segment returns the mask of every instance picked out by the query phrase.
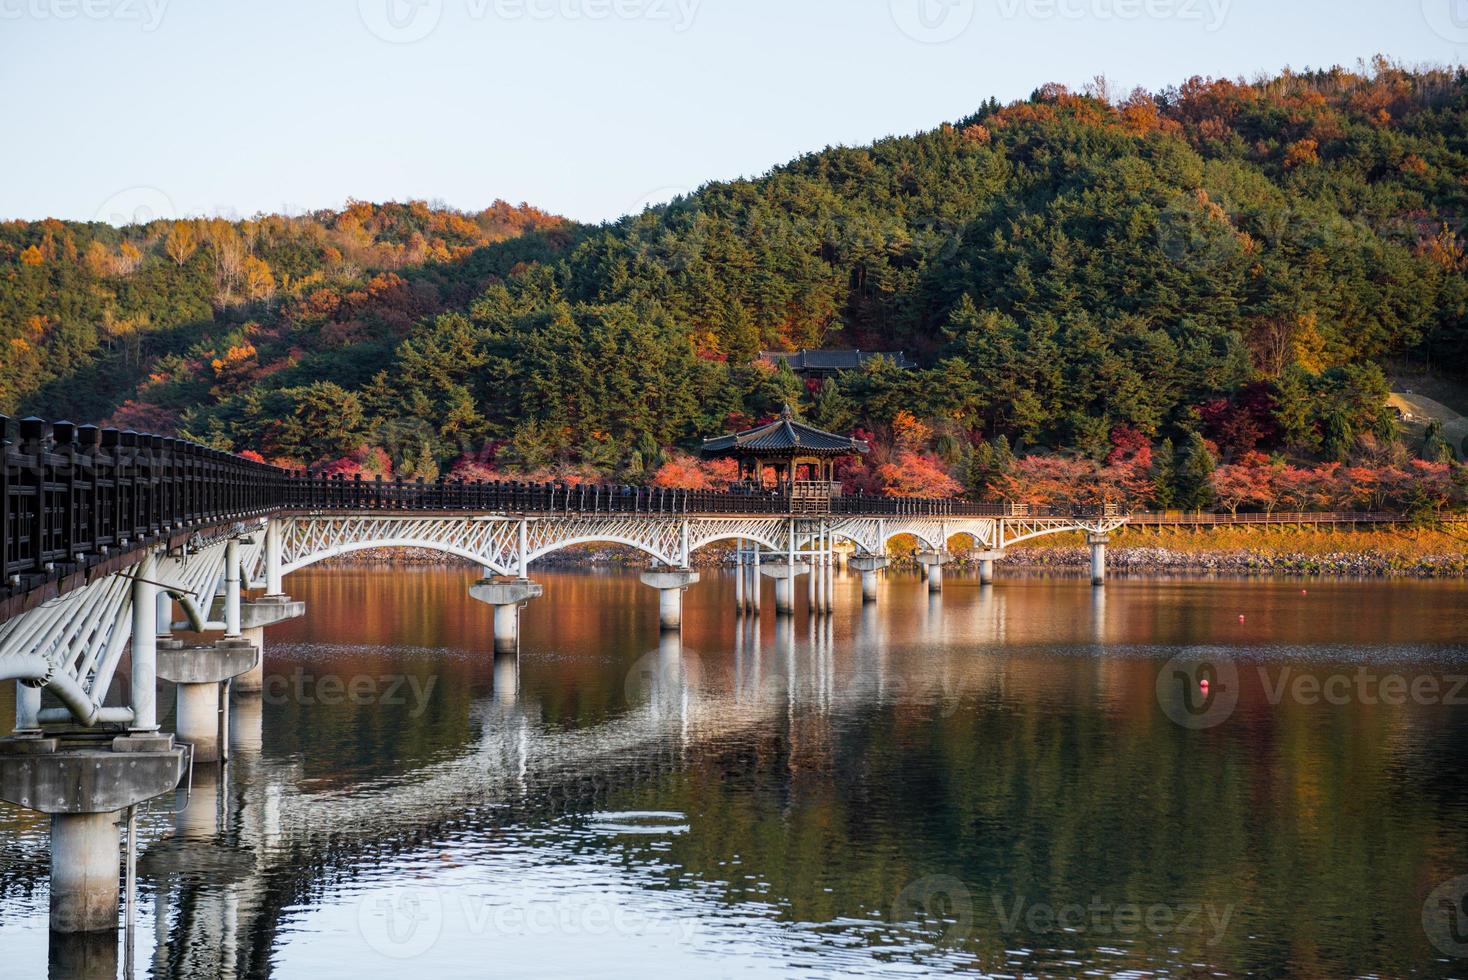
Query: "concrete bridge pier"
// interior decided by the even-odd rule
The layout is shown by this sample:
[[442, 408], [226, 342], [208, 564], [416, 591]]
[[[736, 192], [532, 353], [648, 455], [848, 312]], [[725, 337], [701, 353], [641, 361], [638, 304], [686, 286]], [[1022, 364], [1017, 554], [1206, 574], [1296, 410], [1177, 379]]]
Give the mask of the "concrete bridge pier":
[[495, 654], [518, 652], [519, 611], [521, 606], [532, 599], [543, 595], [543, 586], [526, 579], [493, 581], [485, 580], [470, 587], [470, 595], [474, 599], [494, 607], [493, 633]]
[[209, 646], [181, 647], [159, 650], [157, 654], [157, 675], [176, 684], [175, 732], [178, 740], [193, 747], [193, 760], [199, 764], [221, 761], [228, 730], [227, 707], [221, 700], [221, 684], [256, 667], [260, 651], [243, 637], [226, 637]]
[[809, 571], [804, 564], [786, 562], [765, 565], [760, 568], [760, 572], [766, 577], [773, 579], [775, 583], [775, 602], [777, 614], [781, 616], [792, 616], [795, 610], [795, 578]]
[[756, 542], [751, 550], [750, 559], [750, 566], [747, 571], [747, 610], [753, 615], [758, 616], [761, 610], [762, 584], [760, 572], [761, 558], [760, 545]]
[[917, 556], [918, 563], [925, 568], [929, 593], [941, 593], [943, 584], [943, 566], [952, 561], [952, 556], [946, 552], [921, 552]]
[[260, 693], [263, 689], [264, 676], [263, 665], [265, 647], [264, 640], [264, 628], [305, 615], [305, 603], [292, 600], [286, 595], [275, 595], [243, 603], [240, 612], [241, 637], [253, 645], [259, 654], [255, 666], [233, 680], [232, 691], [243, 694]]
[[[0, 800], [50, 815], [50, 928], [64, 934], [102, 932], [114, 934], [118, 925], [121, 825], [125, 809], [168, 792], [177, 785], [184, 771], [184, 752], [175, 746], [172, 735], [144, 734], [116, 738], [110, 743], [94, 740], [70, 744], [57, 737], [14, 737], [0, 740]], [[149, 615], [157, 608], [149, 596]]]
[[888, 567], [889, 563], [888, 558], [873, 556], [861, 556], [848, 559], [848, 568], [859, 572], [861, 577], [861, 585], [863, 602], [868, 604], [877, 602], [878, 577], [880, 572]]
[[745, 543], [742, 538], [737, 540], [736, 545], [735, 605], [737, 614], [742, 615], [749, 609], [746, 594], [746, 558]]
[[641, 576], [642, 583], [659, 590], [659, 619], [661, 630], [672, 631], [681, 629], [682, 609], [682, 598], [684, 590], [701, 580], [699, 573], [686, 569], [645, 571]]
[[1103, 534], [1089, 534], [1087, 541], [1091, 551], [1090, 566], [1091, 581], [1094, 586], [1104, 586], [1106, 578], [1106, 547], [1110, 542], [1110, 536]]
[[974, 553], [973, 557], [978, 561], [979, 569], [979, 579], [981, 585], [993, 585], [995, 576], [995, 563], [1004, 556], [1003, 550], [989, 550]]

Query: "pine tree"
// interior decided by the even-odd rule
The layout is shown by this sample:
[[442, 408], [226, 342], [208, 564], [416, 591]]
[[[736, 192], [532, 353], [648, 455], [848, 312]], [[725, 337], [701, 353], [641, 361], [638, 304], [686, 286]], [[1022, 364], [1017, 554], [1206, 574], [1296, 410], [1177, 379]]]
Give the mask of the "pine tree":
[[1170, 438], [1164, 438], [1153, 457], [1152, 478], [1154, 490], [1153, 496], [1157, 506], [1164, 511], [1173, 509], [1177, 506], [1176, 473], [1176, 460], [1173, 442]]
[[828, 376], [817, 391], [809, 414], [812, 424], [832, 432], [845, 433], [854, 425], [855, 415], [836, 381]]
[[1190, 435], [1177, 466], [1176, 481], [1177, 506], [1189, 511], [1200, 511], [1206, 508], [1213, 502], [1214, 494], [1212, 479], [1216, 463], [1201, 434], [1195, 432]]

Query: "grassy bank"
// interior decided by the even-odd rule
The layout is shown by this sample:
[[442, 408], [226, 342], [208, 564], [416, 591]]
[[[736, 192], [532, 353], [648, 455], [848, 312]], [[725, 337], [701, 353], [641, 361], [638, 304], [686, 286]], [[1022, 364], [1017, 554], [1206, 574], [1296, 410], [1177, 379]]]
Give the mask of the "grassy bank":
[[[1295, 573], [1442, 576], [1468, 576], [1468, 528], [1449, 526], [1445, 528], [1397, 528], [1368, 531], [1302, 530], [1281, 528], [1251, 530], [1232, 528], [1194, 531], [1190, 529], [1130, 530], [1114, 535], [1109, 554], [1110, 567], [1121, 571], [1178, 570], [1282, 571]], [[1064, 566], [1085, 564], [1089, 555], [1080, 534], [1038, 539], [1014, 547], [1004, 561], [1018, 565]]]

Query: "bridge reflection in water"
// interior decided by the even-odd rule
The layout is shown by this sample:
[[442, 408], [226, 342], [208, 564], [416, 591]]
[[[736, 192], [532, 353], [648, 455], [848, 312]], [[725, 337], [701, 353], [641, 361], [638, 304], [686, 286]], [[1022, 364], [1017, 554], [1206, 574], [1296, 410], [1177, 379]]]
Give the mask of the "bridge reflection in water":
[[[193, 791], [153, 803], [143, 819], [141, 964], [159, 977], [350, 975], [390, 969], [439, 970], [493, 955], [507, 974], [549, 964], [614, 969], [634, 946], [654, 973], [717, 963], [714, 954], [759, 952], [797, 966], [815, 949], [830, 962], [880, 973], [885, 960], [1006, 967], [1006, 947], [1028, 946], [1030, 971], [1073, 961], [1154, 971], [1207, 962], [1229, 971], [1260, 963], [1244, 929], [1220, 946], [1195, 937], [1005, 936], [986, 926], [956, 944], [931, 946], [923, 924], [894, 918], [891, 901], [911, 881], [943, 873], [1008, 897], [1249, 902], [1251, 931], [1286, 964], [1294, 927], [1314, 936], [1313, 899], [1332, 923], [1331, 891], [1361, 885], [1361, 923], [1394, 909], [1401, 890], [1437, 870], [1420, 844], [1467, 837], [1457, 792], [1416, 788], [1418, 770], [1464, 746], [1452, 718], [1410, 708], [1385, 714], [1358, 705], [1337, 725], [1298, 705], [1261, 715], [1262, 692], [1246, 688], [1239, 725], [1204, 743], [1161, 718], [1152, 688], [1160, 661], [1189, 645], [1223, 643], [1317, 665], [1348, 643], [1378, 643], [1387, 662], [1450, 659], [1461, 584], [1431, 583], [1312, 585], [1310, 599], [1286, 582], [1130, 582], [1096, 591], [1073, 579], [1012, 579], [995, 588], [958, 578], [938, 602], [915, 577], [886, 580], [880, 604], [862, 604], [856, 577], [839, 576], [833, 616], [753, 619], [729, 614], [734, 577], [721, 572], [691, 593], [685, 630], [660, 634], [633, 575], [546, 573], [547, 600], [526, 610], [521, 653], [495, 656], [486, 648], [483, 609], [464, 597], [462, 571], [334, 569], [301, 577], [312, 616], [277, 627], [263, 697], [235, 699], [232, 762], [196, 770]], [[44, 957], [44, 829], [8, 810], [1, 945], [32, 976]], [[1259, 881], [1257, 863], [1229, 848], [1198, 851], [1200, 838], [1291, 836], [1307, 851], [1385, 820], [1405, 845], [1365, 861], [1338, 854], [1329, 876]], [[585, 903], [608, 888], [661, 940], [536, 929], [499, 913], [526, 901]], [[1320, 770], [1308, 793], [1335, 816], [1323, 827], [1289, 798], [1265, 804], [1247, 786], [1271, 783], [1272, 757], [1285, 748], [1304, 763], [1350, 756], [1359, 763], [1348, 781]], [[1399, 965], [1423, 954], [1420, 940], [1363, 929], [1331, 929], [1324, 962]], [[53, 976], [111, 976], [117, 961], [62, 936], [52, 944]], [[427, 902], [435, 936], [424, 950], [398, 920]], [[459, 901], [491, 909], [482, 932], [455, 918]], [[1137, 806], [1157, 815], [1141, 833]], [[1390, 762], [1366, 750], [1393, 744]], [[682, 925], [710, 931], [680, 940]]]

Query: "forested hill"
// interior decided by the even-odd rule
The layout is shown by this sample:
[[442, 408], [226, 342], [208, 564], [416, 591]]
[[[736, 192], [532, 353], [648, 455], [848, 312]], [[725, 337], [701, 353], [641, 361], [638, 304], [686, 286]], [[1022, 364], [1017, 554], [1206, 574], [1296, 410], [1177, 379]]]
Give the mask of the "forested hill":
[[[0, 336], [9, 346], [0, 382], [0, 407], [177, 431], [226, 447], [312, 464], [351, 454], [357, 465], [413, 474], [540, 470], [637, 478], [701, 436], [766, 416], [788, 398], [820, 425], [871, 432], [892, 460], [922, 461], [976, 490], [993, 447], [1068, 452], [1099, 461], [1142, 444], [1201, 442], [1215, 459], [1261, 450], [1287, 461], [1354, 460], [1397, 444], [1378, 365], [1398, 360], [1463, 374], [1468, 305], [1461, 223], [1468, 191], [1468, 76], [1461, 70], [1405, 70], [1379, 60], [1368, 69], [1286, 74], [1256, 83], [1196, 79], [1159, 93], [1070, 93], [1056, 85], [922, 134], [813, 153], [756, 179], [710, 184], [674, 203], [592, 229], [521, 208], [462, 215], [412, 205], [358, 206], [309, 220], [162, 223], [125, 229], [51, 222], [0, 226]], [[819, 346], [905, 349], [922, 367], [907, 373], [882, 362], [818, 389], [754, 360], [759, 349]]]

